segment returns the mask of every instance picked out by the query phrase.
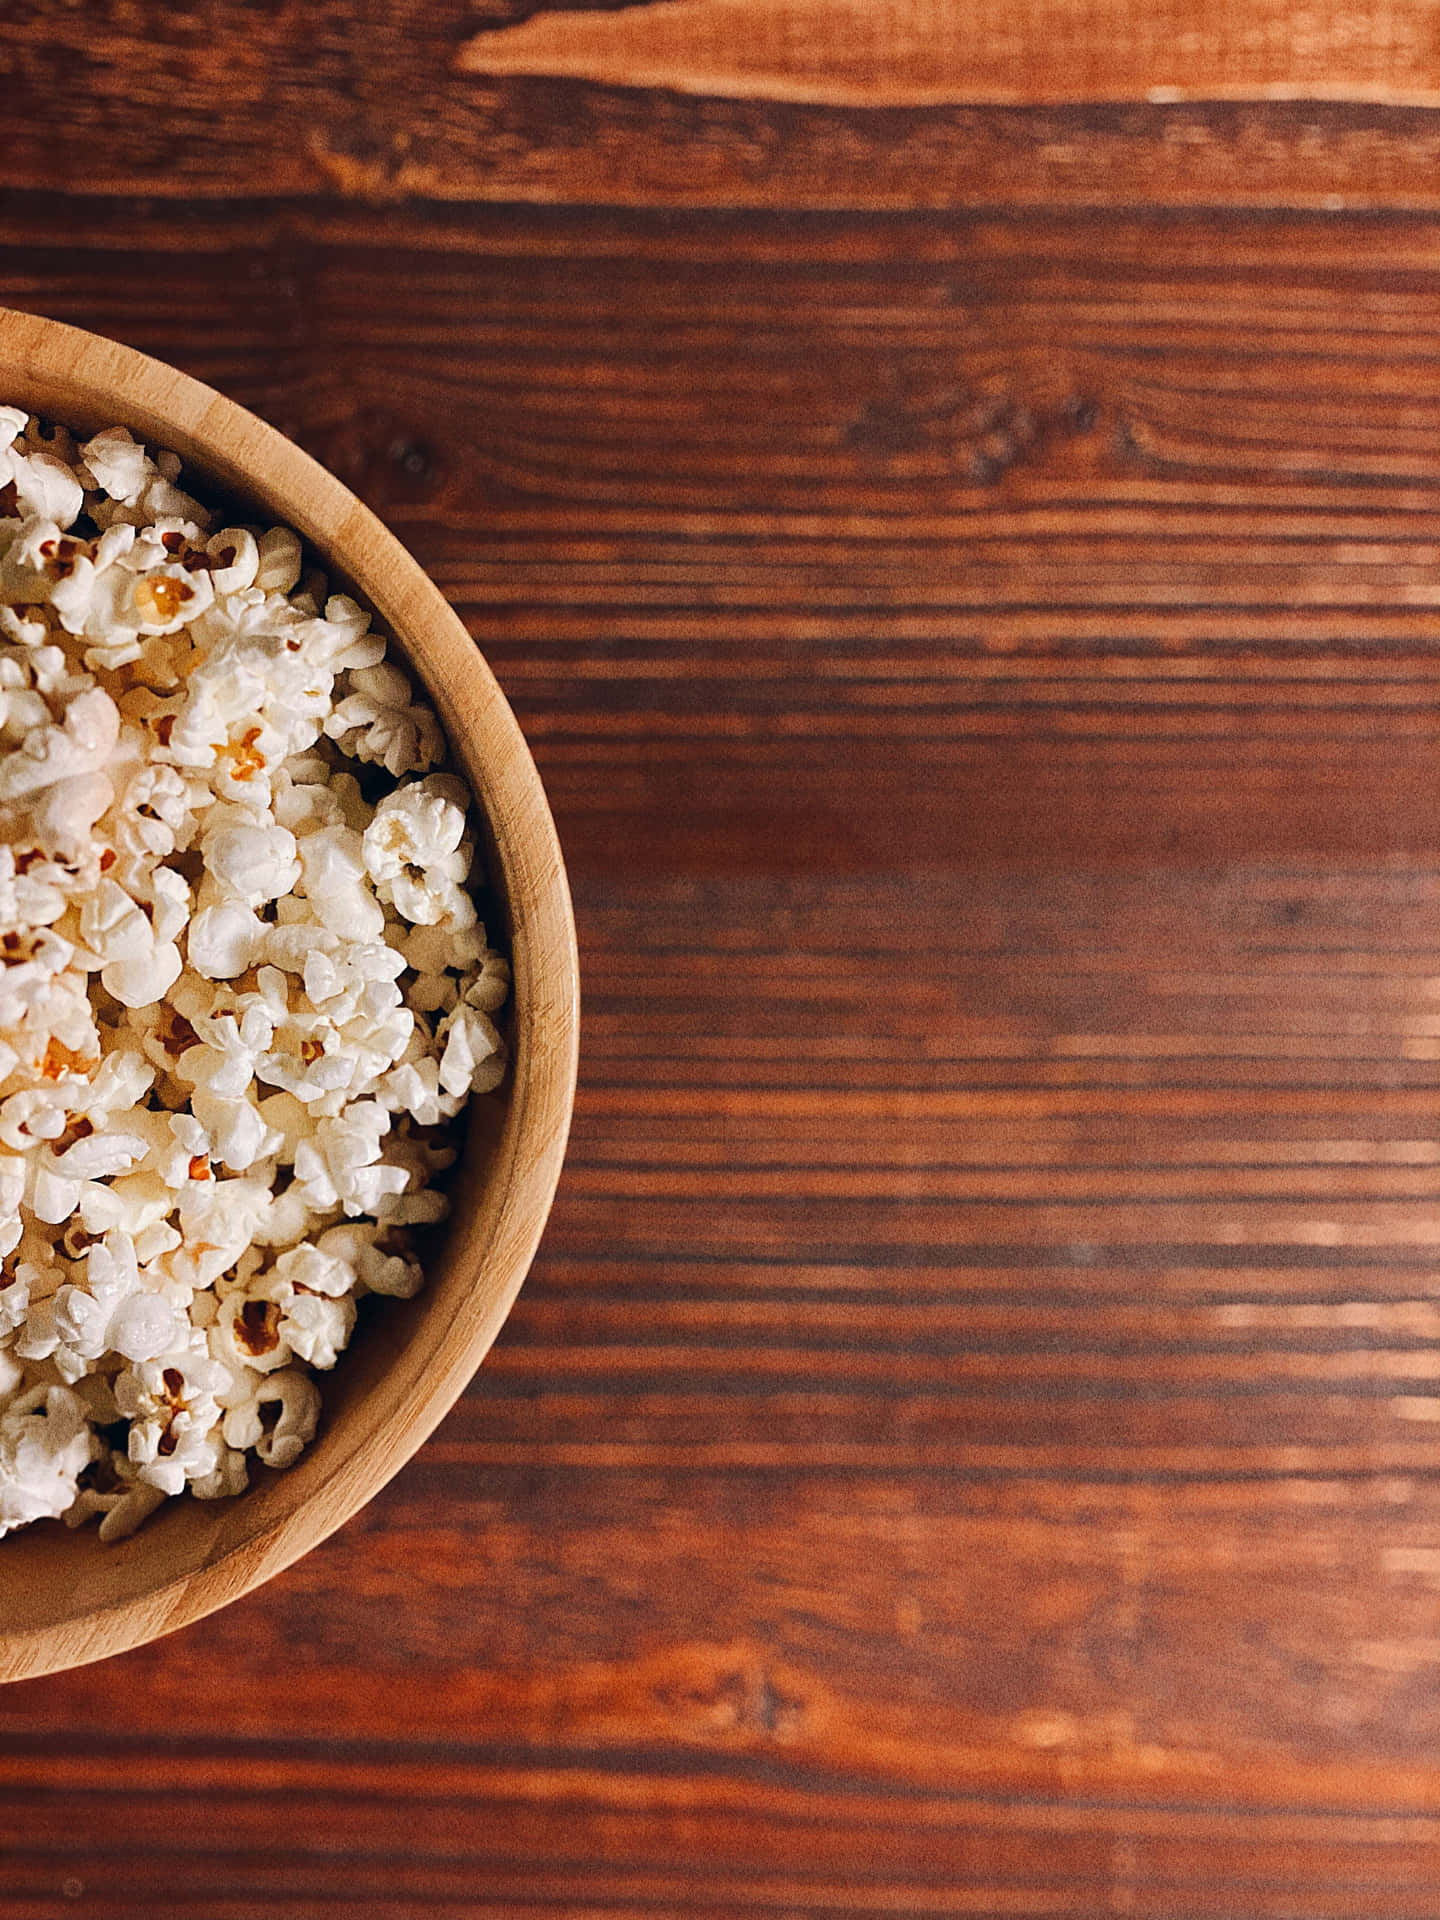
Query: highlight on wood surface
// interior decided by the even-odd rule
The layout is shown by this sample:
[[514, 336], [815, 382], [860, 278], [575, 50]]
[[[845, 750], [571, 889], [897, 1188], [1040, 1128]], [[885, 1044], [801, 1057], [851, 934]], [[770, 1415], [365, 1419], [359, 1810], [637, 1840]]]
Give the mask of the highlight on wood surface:
[[567, 77], [608, 85], [841, 106], [906, 106], [1307, 99], [1440, 105], [1440, 81], [1433, 57], [1434, 9], [1426, 0], [1355, 9], [1290, 0], [1164, 0], [1157, 5], [1138, 0], [984, 0], [960, 6], [941, 0], [654, 0], [614, 11], [548, 11], [472, 38], [456, 60], [460, 70], [486, 75]]
[[265, 1475], [240, 1500], [174, 1502], [134, 1539], [109, 1548], [95, 1534], [39, 1525], [7, 1540], [0, 1556], [0, 1681], [44, 1673], [131, 1648], [222, 1606], [287, 1566], [346, 1520], [406, 1462], [456, 1400], [504, 1321], [530, 1263], [553, 1196], [567, 1135], [577, 1064], [577, 974], [573, 924], [561, 855], [534, 763], [498, 686], [455, 614], [394, 537], [347, 489], [276, 431], [199, 382], [121, 345], [36, 316], [0, 309], [0, 361], [5, 399], [82, 430], [119, 423], [179, 454], [189, 470], [299, 531], [331, 570], [370, 604], [428, 690], [460, 769], [485, 812], [488, 879], [501, 902], [514, 969], [513, 1076], [493, 1117], [473, 1110], [461, 1165], [450, 1183], [452, 1221], [420, 1295], [362, 1327], [331, 1395], [314, 1449], [283, 1475]]

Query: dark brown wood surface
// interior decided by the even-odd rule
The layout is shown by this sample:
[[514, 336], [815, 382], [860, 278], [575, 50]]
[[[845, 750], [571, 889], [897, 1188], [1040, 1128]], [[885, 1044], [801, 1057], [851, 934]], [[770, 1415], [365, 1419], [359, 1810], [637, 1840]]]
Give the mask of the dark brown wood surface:
[[459, 53], [505, 4], [98, 6], [31, 0], [6, 11], [0, 299], [116, 336], [207, 379], [295, 436], [380, 509], [459, 607], [512, 699], [552, 796], [577, 898], [587, 1019], [573, 1149], [543, 1251], [500, 1342], [452, 1417], [381, 1499], [289, 1573], [209, 1621], [119, 1660], [0, 1693], [0, 1910], [7, 1920], [385, 1920], [1145, 1916], [1147, 1920], [1438, 1920], [1440, 1876], [1440, 118], [1367, 104], [864, 110], [463, 73]]

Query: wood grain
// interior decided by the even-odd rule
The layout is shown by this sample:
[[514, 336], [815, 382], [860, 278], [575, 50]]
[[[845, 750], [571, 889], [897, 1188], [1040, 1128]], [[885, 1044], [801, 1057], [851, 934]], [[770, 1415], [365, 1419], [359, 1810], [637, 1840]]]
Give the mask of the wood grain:
[[[1176, 86], [1176, 46], [1158, 78], [1130, 65], [1126, 96], [1072, 104], [876, 106], [728, 96], [622, 84], [633, 63], [604, 79], [466, 70], [462, 62], [525, 65], [526, 36], [571, 34], [570, 14], [523, 0], [366, 0], [197, 0], [181, 9], [140, 0], [110, 6], [103, 22], [61, 0], [10, 0], [0, 44], [8, 116], [0, 179], [5, 189], [116, 201], [242, 201], [261, 226], [275, 217], [265, 198], [405, 207], [482, 203], [768, 208], [921, 208], [1025, 206], [1440, 209], [1440, 134], [1433, 111], [1360, 99], [1306, 98], [1289, 104], [1190, 98], [1176, 105], [1150, 102], [1151, 86]], [[1366, 21], [1364, 76], [1394, 63], [1401, 92], [1433, 84], [1428, 36], [1413, 56], [1385, 31], [1428, 19], [1422, 0], [1342, 13], [1328, 3], [1302, 10], [1325, 46]], [[1206, 15], [1199, 41], [1211, 68], [1256, 59], [1245, 43], [1248, 5]], [[1271, 85], [1295, 69], [1295, 46], [1265, 42]], [[647, 34], [654, 4], [616, 13], [614, 33]], [[1007, 19], [1008, 8], [936, 10], [937, 20]], [[105, 245], [104, 204], [88, 209], [87, 243]], [[584, 33], [609, 32], [605, 16], [583, 10]], [[1081, 70], [1073, 37], [1058, 78]], [[1194, 0], [1174, 1], [1182, 19], [1196, 15]], [[811, 57], [825, 62], [844, 50], [827, 44]]]
[[1238, 99], [1361, 100], [1429, 107], [1440, 102], [1433, 62], [1434, 10], [1423, 0], [1404, 0], [1369, 13], [1296, 4], [1296, 0], [1250, 0], [1217, 8], [1200, 0], [1031, 0], [952, 7], [939, 0], [650, 0], [618, 10], [549, 10], [476, 35], [457, 56], [460, 70], [488, 75], [553, 76], [627, 87], [861, 107]]
[[981, 1915], [1432, 1916], [1439, 1849], [1433, 1703], [1440, 1579], [1434, 1343], [1440, 959], [1434, 775], [1436, 229], [1427, 219], [1129, 218], [1097, 235], [1084, 219], [534, 213], [142, 212], [83, 245], [85, 211], [10, 204], [0, 265], [4, 293], [177, 359], [296, 434], [395, 524], [482, 641], [535, 747], [574, 877], [589, 1008], [569, 1169], [534, 1273], [484, 1370], [419, 1459], [351, 1524], [267, 1588], [163, 1644], [0, 1694], [0, 1898], [20, 1917], [58, 1909], [223, 1920], [262, 1901], [305, 1917], [366, 1903], [378, 1915]]
[[357, 1518], [279, 1578], [194, 1628], [100, 1666], [0, 1690], [0, 1911], [7, 1920], [543, 1916], [569, 1920], [1141, 1915], [1147, 1920], [1436, 1920], [1440, 1842], [1435, 1673], [1440, 1636], [1440, 1436], [1435, 1389], [1440, 998], [1436, 689], [1440, 270], [1435, 115], [1366, 103], [856, 108], [456, 72], [467, 39], [523, 30], [514, 5], [140, 8], [105, 22], [36, 0], [6, 20], [11, 195], [0, 201], [0, 295], [161, 353], [289, 431], [374, 506], [441, 583], [496, 670], [537, 756], [575, 885], [588, 1014], [570, 1159], [535, 1269], [485, 1366], [431, 1443]]

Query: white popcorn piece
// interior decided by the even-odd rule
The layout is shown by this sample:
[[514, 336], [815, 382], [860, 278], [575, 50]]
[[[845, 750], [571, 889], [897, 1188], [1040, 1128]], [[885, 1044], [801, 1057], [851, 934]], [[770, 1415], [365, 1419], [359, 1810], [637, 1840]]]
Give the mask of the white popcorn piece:
[[97, 434], [81, 448], [82, 456], [96, 485], [112, 498], [127, 506], [136, 505], [154, 470], [144, 448], [123, 428], [115, 427]]
[[[384, 935], [385, 919], [382, 905], [361, 881], [327, 890], [306, 889], [309, 901], [325, 928], [339, 937], [373, 941]], [[308, 840], [301, 843], [302, 847], [308, 846]]]
[[200, 1032], [206, 1052], [195, 1066], [194, 1083], [205, 1086], [212, 1094], [228, 1099], [240, 1098], [254, 1082], [258, 1060], [270, 1048], [274, 1035], [274, 1022], [264, 1004], [249, 1004], [238, 1017], [233, 1013], [215, 1013], [201, 1023]]
[[439, 1067], [433, 1057], [426, 1056], [414, 1062], [404, 1062], [385, 1073], [378, 1083], [375, 1098], [392, 1112], [406, 1112], [419, 1124], [433, 1127], [452, 1117], [459, 1111], [460, 1099], [443, 1091], [439, 1084]]
[[299, 539], [291, 530], [283, 527], [271, 527], [258, 542], [257, 567], [254, 584], [267, 592], [289, 593], [300, 578], [302, 555]]
[[302, 1244], [289, 1249], [278, 1257], [272, 1270], [276, 1280], [288, 1287], [331, 1298], [338, 1298], [352, 1291], [356, 1280], [356, 1268], [337, 1251], [327, 1251], [317, 1244]]
[[60, 1345], [71, 1355], [92, 1363], [113, 1352], [130, 1361], [149, 1360], [167, 1352], [184, 1340], [189, 1330], [186, 1314], [179, 1304], [143, 1287], [138, 1270], [134, 1243], [125, 1234], [113, 1230], [88, 1250], [87, 1286], [62, 1285], [53, 1301], [53, 1324]]
[[[227, 1444], [238, 1449], [253, 1448], [264, 1464], [280, 1471], [293, 1465], [316, 1432], [321, 1402], [319, 1392], [311, 1379], [297, 1368], [289, 1367], [259, 1379], [249, 1397], [225, 1412], [222, 1429]], [[266, 1409], [274, 1406], [278, 1410], [272, 1426], [267, 1423]]]
[[319, 1211], [338, 1205], [350, 1216], [373, 1212], [384, 1194], [404, 1190], [405, 1176], [380, 1162], [380, 1142], [390, 1125], [390, 1115], [376, 1103], [356, 1101], [337, 1116], [319, 1120], [312, 1139], [302, 1140], [295, 1151], [294, 1172], [311, 1206]]
[[149, 1141], [141, 1134], [112, 1129], [102, 1132], [90, 1131], [61, 1151], [51, 1149], [51, 1164], [54, 1172], [66, 1179], [84, 1182], [99, 1182], [130, 1170], [144, 1159], [149, 1150]]
[[23, 1088], [0, 1102], [0, 1143], [19, 1155], [43, 1142], [55, 1141], [65, 1132], [68, 1121], [65, 1097], [56, 1086]]
[[63, 1517], [67, 1527], [75, 1528], [98, 1516], [100, 1520], [98, 1535], [102, 1542], [109, 1543], [128, 1538], [165, 1502], [167, 1495], [163, 1490], [134, 1478], [134, 1470], [125, 1456], [112, 1455], [112, 1468], [117, 1482], [112, 1489], [104, 1492], [88, 1487], [82, 1490]]
[[349, 596], [339, 594], [330, 596], [325, 605], [322, 620], [311, 637], [311, 648], [317, 661], [335, 673], [373, 666], [384, 658], [386, 648], [384, 638], [370, 631], [370, 616]]
[[487, 1015], [463, 1003], [445, 1018], [438, 1031], [437, 1041], [443, 1048], [439, 1070], [439, 1082], [446, 1092], [455, 1095], [493, 1089], [503, 1076], [505, 1057], [499, 1032]]
[[[162, 945], [174, 944], [190, 919], [191, 897], [189, 886], [180, 873], [158, 866], [148, 876], [149, 901], [148, 906], [156, 943]], [[142, 899], [142, 911], [147, 903]]]
[[39, 516], [68, 529], [83, 507], [83, 489], [68, 466], [50, 453], [23, 454], [12, 446], [0, 458], [0, 480], [7, 480], [13, 485], [24, 516]]
[[210, 1160], [211, 1142], [208, 1131], [193, 1113], [172, 1113], [166, 1122], [171, 1142], [156, 1153], [156, 1169], [167, 1186], [173, 1191], [188, 1190], [190, 1183], [213, 1181], [214, 1175]]
[[207, 1500], [234, 1497], [246, 1490], [249, 1480], [249, 1475], [244, 1452], [233, 1448], [222, 1440], [216, 1441], [212, 1435], [215, 1463], [209, 1472], [191, 1479], [188, 1490], [197, 1498]]
[[101, 983], [108, 992], [125, 1007], [142, 1008], [156, 1004], [165, 997], [180, 975], [183, 964], [178, 947], [174, 942], [155, 942], [152, 937], [150, 945], [138, 952], [125, 955], [100, 969]]
[[134, 772], [118, 801], [115, 834], [117, 848], [133, 861], [154, 861], [187, 846], [193, 832], [195, 807], [211, 797], [197, 792], [193, 779], [171, 766], [149, 763]]
[[141, 1101], [155, 1080], [155, 1069], [138, 1050], [121, 1042], [97, 1066], [89, 1082], [83, 1110], [87, 1115], [125, 1114]]
[[435, 765], [443, 754], [443, 740], [433, 711], [415, 701], [409, 679], [398, 669], [386, 663], [353, 670], [350, 676], [352, 690], [325, 719], [324, 730], [343, 750], [362, 761], [382, 765], [392, 775], [421, 772]]
[[240, 593], [254, 584], [259, 567], [259, 548], [253, 534], [246, 528], [225, 528], [213, 535], [206, 544], [206, 554], [212, 563], [210, 571], [213, 587], [217, 596]]
[[176, 1251], [182, 1245], [182, 1237], [178, 1229], [172, 1226], [166, 1221], [159, 1221], [143, 1228], [137, 1229], [134, 1236], [137, 1258], [149, 1264], [163, 1260], [164, 1256]]
[[204, 1332], [191, 1331], [180, 1345], [159, 1356], [127, 1365], [115, 1378], [114, 1393], [119, 1414], [129, 1419], [128, 1457], [138, 1471], [138, 1478], [168, 1494], [181, 1491], [188, 1479], [203, 1477], [215, 1469], [217, 1448], [211, 1437], [222, 1415], [218, 1395], [233, 1391], [232, 1371], [210, 1355]]
[[0, 1414], [0, 1535], [37, 1519], [60, 1517], [75, 1502], [79, 1475], [89, 1463], [95, 1443], [82, 1402], [64, 1387], [39, 1385], [11, 1400]]
[[266, 1374], [286, 1365], [293, 1355], [282, 1330], [284, 1306], [261, 1286], [254, 1292], [231, 1292], [221, 1301], [218, 1314], [208, 1331], [209, 1352], [243, 1377], [245, 1368]]
[[29, 425], [30, 417], [25, 410], [6, 404], [0, 406], [0, 449], [8, 449], [16, 439], [25, 433]]
[[178, 1195], [178, 1214], [183, 1244], [168, 1260], [171, 1276], [195, 1289], [212, 1284], [239, 1260], [255, 1240], [273, 1204], [269, 1186], [247, 1174], [221, 1181], [197, 1173]]
[[405, 1249], [397, 1244], [394, 1233], [370, 1224], [355, 1223], [334, 1227], [321, 1234], [316, 1244], [321, 1251], [343, 1260], [353, 1267], [359, 1284], [370, 1292], [394, 1297], [411, 1298], [419, 1291], [423, 1277], [419, 1262]]
[[119, 740], [120, 715], [109, 695], [96, 686], [79, 694], [68, 704], [63, 722], [38, 724], [27, 730], [18, 748], [0, 758], [0, 801], [27, 798], [58, 782], [101, 772]]
[[464, 848], [466, 794], [463, 785], [450, 776], [438, 775], [408, 784], [382, 799], [363, 837], [365, 867], [382, 900], [391, 901], [403, 918], [418, 924], [435, 924], [449, 911], [466, 876], [470, 858]]
[[232, 823], [231, 813], [212, 808], [202, 838], [205, 866], [223, 897], [241, 901], [253, 908], [289, 891], [301, 872], [294, 835], [277, 824]]
[[94, 958], [93, 964], [97, 970], [114, 961], [148, 953], [156, 941], [153, 926], [134, 899], [112, 880], [102, 877], [80, 907], [79, 928], [81, 940]]
[[284, 1343], [296, 1358], [320, 1370], [333, 1368], [340, 1354], [348, 1344], [355, 1325], [356, 1307], [353, 1298], [346, 1296], [336, 1298], [286, 1287], [280, 1326]]
[[265, 1216], [255, 1227], [254, 1248], [278, 1249], [293, 1246], [334, 1217], [332, 1209], [321, 1214], [310, 1207], [302, 1189], [292, 1181], [291, 1185], [275, 1196]]
[[267, 1126], [254, 1101], [243, 1096], [229, 1097], [216, 1093], [213, 1088], [197, 1085], [191, 1095], [191, 1109], [212, 1139], [211, 1152], [220, 1163], [236, 1172], [244, 1172], [257, 1162], [271, 1158], [283, 1144], [283, 1135]]
[[30, 1289], [34, 1268], [27, 1262], [15, 1262], [8, 1271], [0, 1266], [0, 1340], [7, 1339], [25, 1325], [30, 1302]]
[[38, 1163], [34, 1169], [27, 1196], [28, 1203], [36, 1218], [48, 1225], [62, 1225], [77, 1210], [81, 1196], [81, 1182], [59, 1174], [50, 1167]]
[[230, 980], [245, 972], [255, 963], [265, 939], [266, 927], [243, 900], [231, 898], [201, 909], [190, 922], [186, 950], [189, 965], [205, 978], [213, 980]]
[[29, 798], [31, 828], [36, 841], [68, 869], [86, 865], [92, 829], [113, 801], [113, 784], [107, 772], [80, 773], [58, 780]]

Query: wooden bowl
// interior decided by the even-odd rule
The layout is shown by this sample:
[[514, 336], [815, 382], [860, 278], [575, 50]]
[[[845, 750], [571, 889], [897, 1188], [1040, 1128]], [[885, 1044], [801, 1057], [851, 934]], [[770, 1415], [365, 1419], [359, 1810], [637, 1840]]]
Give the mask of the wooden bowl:
[[349, 1353], [325, 1379], [321, 1433], [288, 1473], [255, 1472], [251, 1489], [234, 1501], [171, 1500], [131, 1540], [105, 1546], [92, 1527], [69, 1533], [57, 1521], [25, 1528], [0, 1541], [0, 1679], [31, 1676], [97, 1659], [169, 1632], [240, 1596], [291, 1563], [350, 1517], [406, 1462], [451, 1407], [495, 1338], [530, 1264], [557, 1185], [574, 1095], [578, 1028], [578, 976], [573, 923], [561, 853], [540, 781], [523, 738], [498, 686], [454, 612], [396, 539], [342, 485], [278, 433], [211, 389], [136, 351], [48, 320], [0, 309], [0, 398], [81, 430], [117, 424], [180, 455], [202, 495], [208, 485], [299, 531], [330, 572], [367, 602], [425, 685], [489, 825], [488, 879], [498, 898], [515, 976], [510, 1035], [514, 1067], [499, 1095], [475, 1102], [465, 1153], [451, 1180], [452, 1220], [417, 1299], [369, 1303]]

